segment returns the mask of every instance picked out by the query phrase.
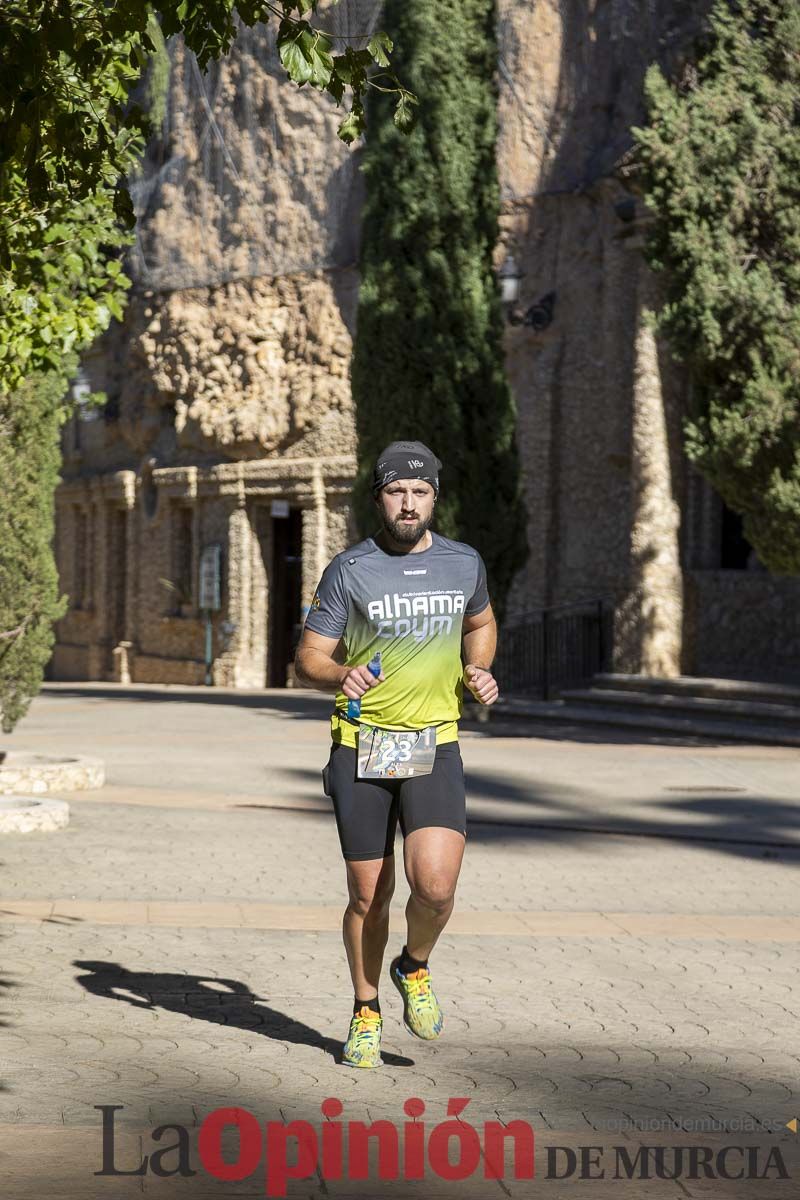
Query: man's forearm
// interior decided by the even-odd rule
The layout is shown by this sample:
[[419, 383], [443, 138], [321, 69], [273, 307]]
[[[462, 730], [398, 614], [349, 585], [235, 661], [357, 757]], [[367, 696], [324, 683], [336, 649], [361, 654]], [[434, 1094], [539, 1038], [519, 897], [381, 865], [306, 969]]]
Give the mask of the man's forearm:
[[322, 690], [333, 691], [338, 691], [344, 677], [347, 673], [347, 668], [339, 664], [331, 657], [320, 650], [309, 648], [298, 652], [295, 661], [295, 675], [302, 684]]
[[496, 621], [492, 621], [476, 629], [466, 632], [463, 636], [464, 663], [490, 669], [495, 655], [497, 640], [497, 630]]

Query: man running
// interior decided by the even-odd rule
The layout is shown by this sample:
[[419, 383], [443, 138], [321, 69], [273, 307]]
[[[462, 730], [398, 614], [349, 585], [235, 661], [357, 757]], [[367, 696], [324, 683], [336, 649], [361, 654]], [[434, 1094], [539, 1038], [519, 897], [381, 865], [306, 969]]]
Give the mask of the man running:
[[463, 681], [482, 704], [494, 704], [499, 690], [490, 670], [496, 646], [496, 626], [489, 598], [483, 561], [473, 548], [430, 531], [439, 490], [440, 460], [421, 442], [395, 442], [382, 451], [374, 468], [373, 493], [382, 524], [381, 531], [336, 556], [325, 570], [313, 600], [296, 657], [297, 679], [310, 686], [336, 692], [330, 759], [324, 771], [325, 789], [332, 799], [347, 876], [349, 902], [343, 918], [343, 933], [354, 991], [353, 1015], [342, 1061], [351, 1067], [380, 1066], [381, 1012], [378, 987], [389, 927], [389, 907], [395, 884], [394, 843], [398, 819], [404, 839], [404, 867], [411, 894], [406, 908], [407, 936], [402, 952], [390, 965], [390, 978], [402, 996], [406, 1029], [422, 1039], [436, 1039], [443, 1029], [443, 1017], [431, 984], [428, 958], [451, 913], [466, 839], [465, 788], [458, 736]]

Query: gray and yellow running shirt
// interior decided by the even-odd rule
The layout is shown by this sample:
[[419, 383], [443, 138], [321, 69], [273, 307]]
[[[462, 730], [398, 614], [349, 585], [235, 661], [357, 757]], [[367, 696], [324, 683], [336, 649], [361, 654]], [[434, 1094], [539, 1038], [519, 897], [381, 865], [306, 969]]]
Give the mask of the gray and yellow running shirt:
[[[417, 729], [436, 724], [438, 744], [455, 740], [462, 704], [462, 676], [461, 641], [463, 617], [480, 614], [489, 604], [484, 563], [475, 549], [431, 532], [432, 545], [422, 552], [393, 554], [381, 549], [371, 537], [337, 555], [325, 569], [306, 620], [307, 628], [321, 635], [343, 639], [346, 666], [365, 664], [380, 650], [385, 681], [368, 691], [362, 699], [361, 720], [387, 728]], [[347, 705], [347, 697], [340, 690], [331, 722], [333, 741], [355, 746], [358, 727], [339, 714]]]

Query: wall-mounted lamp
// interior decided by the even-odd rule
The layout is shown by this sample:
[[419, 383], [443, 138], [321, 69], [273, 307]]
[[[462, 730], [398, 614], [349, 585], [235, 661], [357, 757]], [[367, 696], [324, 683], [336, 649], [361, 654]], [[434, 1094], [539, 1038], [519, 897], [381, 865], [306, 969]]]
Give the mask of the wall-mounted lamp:
[[517, 304], [519, 297], [519, 287], [522, 273], [512, 255], [508, 254], [498, 272], [501, 291], [501, 301], [506, 306]]
[[501, 300], [504, 306], [508, 322], [515, 326], [523, 325], [538, 331], [546, 329], [553, 319], [556, 296], [555, 292], [548, 293], [523, 312], [518, 305], [520, 290], [520, 282], [523, 274], [512, 255], [508, 254], [498, 273], [501, 292]]

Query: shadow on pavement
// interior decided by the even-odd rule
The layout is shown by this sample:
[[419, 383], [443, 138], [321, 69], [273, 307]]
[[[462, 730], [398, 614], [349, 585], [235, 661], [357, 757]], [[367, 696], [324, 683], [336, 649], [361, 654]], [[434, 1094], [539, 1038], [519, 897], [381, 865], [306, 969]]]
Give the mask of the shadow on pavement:
[[[0, 967], [0, 1004], [5, 999], [11, 989], [16, 986], [11, 977], [6, 974], [4, 970]], [[6, 1012], [0, 1008], [0, 1030], [11, 1027], [11, 1023]], [[8, 1092], [8, 1086], [0, 1075], [0, 1094]], [[0, 866], [6, 866], [6, 863], [0, 863]], [[0, 933], [0, 941], [4, 935]]]
[[257, 709], [278, 713], [301, 720], [322, 720], [330, 715], [332, 704], [332, 697], [299, 689], [286, 689], [254, 692], [210, 687], [206, 689], [164, 685], [142, 686], [74, 684], [70, 685], [44, 685], [40, 693], [53, 698], [96, 699], [124, 702], [202, 704]]
[[478, 720], [476, 706], [466, 706], [464, 718], [459, 722], [461, 731], [479, 735], [484, 738], [549, 740], [591, 745], [618, 745], [673, 746], [693, 748], [738, 747], [745, 743], [738, 739], [728, 739], [671, 732], [662, 732], [595, 724], [580, 725], [573, 721], [535, 718], [509, 717], [493, 714], [490, 720]]
[[[300, 720], [326, 720], [332, 709], [332, 696], [301, 688], [246, 691], [230, 688], [207, 688], [176, 685], [125, 685], [82, 683], [71, 684], [44, 684], [40, 694], [55, 698], [60, 697], [134, 702], [199, 704], [248, 708]], [[603, 726], [581, 726], [571, 722], [526, 720], [518, 718], [493, 717], [489, 720], [477, 719], [481, 711], [478, 705], [467, 702], [460, 726], [462, 730], [486, 738], [558, 740], [583, 744], [677, 746], [693, 747], [742, 746], [742, 741]]]
[[[89, 973], [77, 976], [77, 982], [93, 995], [125, 1002], [135, 1007], [150, 1009], [160, 1008], [214, 1023], [251, 1031], [279, 1041], [310, 1046], [323, 1051], [339, 1062], [343, 1047], [342, 1041], [325, 1037], [316, 1030], [267, 1005], [241, 981], [184, 974], [131, 971], [117, 963], [105, 961], [74, 960], [72, 965]], [[393, 1067], [414, 1066], [412, 1059], [382, 1051], [383, 1062]]]
[[[687, 787], [685, 796], [643, 796], [632, 801], [633, 812], [599, 811], [580, 791], [550, 786], [537, 793], [527, 781], [472, 770], [467, 771], [471, 839], [485, 842], [546, 836], [561, 840], [601, 835], [660, 838], [704, 845], [724, 853], [751, 858], [779, 858], [786, 863], [800, 863], [800, 806], [790, 801], [750, 795], [723, 794], [711, 786], [696, 791]], [[119, 701], [197, 703], [238, 706], [258, 710], [256, 715], [281, 714], [291, 719], [325, 721], [331, 709], [331, 697], [301, 689], [277, 689], [245, 693], [232, 689], [72, 684], [47, 686], [50, 695]], [[630, 731], [570, 728], [565, 732], [561, 726], [546, 730], [537, 729], [535, 734], [579, 741], [630, 744], [714, 745], [713, 740], [643, 734]], [[463, 724], [484, 736], [508, 736], [505, 722], [495, 725], [467, 720]], [[319, 771], [300, 768], [286, 773], [310, 784], [314, 800], [319, 800]], [[329, 817], [329, 809], [310, 811], [283, 805], [281, 810]], [[515, 736], [531, 737], [530, 731], [515, 730]], [[505, 811], [491, 812], [492, 804], [502, 805]]]
[[[767, 797], [715, 793], [711, 786], [701, 794], [648, 799], [652, 814], [650, 819], [637, 814], [617, 814], [599, 811], [586, 803], [578, 792], [548, 786], [546, 795], [540, 794], [528, 783], [468, 768], [466, 773], [469, 839], [486, 843], [514, 838], [531, 840], [544, 836], [561, 841], [600, 835], [657, 838], [702, 844], [704, 848], [742, 857], [778, 859], [787, 864], [800, 866], [800, 820], [800, 804]], [[318, 771], [305, 768], [282, 768], [282, 772], [309, 784], [311, 796], [319, 798]], [[519, 808], [519, 813], [505, 811], [494, 816], [483, 802], [488, 801]], [[329, 810], [296, 809], [306, 815], [329, 817]]]
[[[6, 997], [10, 989], [16, 986], [10, 978], [5, 975], [0, 975], [0, 1001]], [[11, 1023], [8, 1019], [7, 1013], [0, 1008], [0, 1029], [5, 1029], [10, 1027]], [[9, 1091], [8, 1085], [0, 1076], [0, 1093], [5, 1093]]]

